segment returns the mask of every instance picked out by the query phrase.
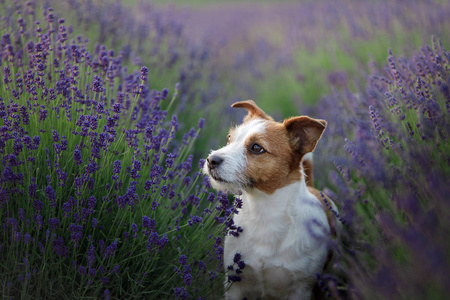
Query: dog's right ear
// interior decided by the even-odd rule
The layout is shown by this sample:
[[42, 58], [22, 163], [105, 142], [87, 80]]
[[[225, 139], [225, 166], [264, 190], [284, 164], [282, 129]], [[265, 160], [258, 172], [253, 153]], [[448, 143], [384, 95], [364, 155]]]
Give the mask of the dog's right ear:
[[303, 156], [305, 154], [314, 150], [318, 141], [321, 137], [328, 123], [324, 120], [318, 119], [314, 119], [307, 116], [298, 116], [300, 117], [295, 117], [285, 120], [283, 124], [287, 130], [291, 146], [296, 152]]
[[253, 100], [247, 100], [245, 101], [235, 102], [235, 103], [231, 105], [231, 107], [236, 108], [242, 108], [247, 109], [248, 113], [244, 118], [244, 123], [252, 119], [256, 118], [260, 118], [268, 120], [274, 120], [269, 116], [260, 108], [259, 108]]

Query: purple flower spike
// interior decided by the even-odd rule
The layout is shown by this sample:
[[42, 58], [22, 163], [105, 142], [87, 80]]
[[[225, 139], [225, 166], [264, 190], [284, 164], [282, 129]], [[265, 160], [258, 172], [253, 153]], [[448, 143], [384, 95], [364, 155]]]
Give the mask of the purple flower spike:
[[108, 289], [105, 289], [104, 293], [103, 294], [105, 300], [110, 300], [110, 293]]
[[48, 219], [50, 220], [48, 221], [50, 225], [50, 230], [56, 230], [59, 226], [60, 222], [59, 222], [58, 218], [50, 218], [52, 219]]
[[148, 72], [149, 72], [147, 67], [143, 66], [142, 66], [140, 70], [141, 74], [141, 75], [140, 79], [144, 82], [146, 82], [148, 79]]
[[81, 157], [81, 153], [80, 149], [75, 149], [73, 153], [73, 157], [76, 165], [80, 165], [84, 162], [83, 161]]
[[50, 206], [51, 208], [55, 208], [56, 206], [56, 197], [55, 192], [52, 186], [50, 185], [49, 185], [45, 188], [45, 192], [50, 202]]
[[181, 255], [180, 256], [178, 262], [179, 260], [179, 262], [182, 266], [186, 265], [187, 261], [187, 257], [183, 254]]
[[198, 127], [199, 129], [203, 129], [204, 128], [205, 120], [206, 119], [201, 118], [198, 123]]

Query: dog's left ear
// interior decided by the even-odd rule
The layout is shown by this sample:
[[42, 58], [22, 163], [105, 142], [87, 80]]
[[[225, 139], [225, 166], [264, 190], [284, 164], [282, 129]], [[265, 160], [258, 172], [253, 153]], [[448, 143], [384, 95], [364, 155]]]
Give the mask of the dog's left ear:
[[300, 117], [295, 117], [285, 120], [283, 123], [288, 133], [291, 146], [295, 151], [302, 155], [303, 155], [314, 150], [318, 141], [321, 137], [328, 123], [324, 120], [318, 119], [314, 119], [307, 116], [298, 116]]
[[245, 100], [247, 101], [242, 101], [233, 103], [230, 107], [237, 108], [242, 108], [247, 109], [248, 113], [244, 118], [244, 123], [252, 119], [256, 118], [260, 118], [268, 120], [273, 120], [272, 117], [268, 116], [261, 108], [259, 108], [253, 100]]

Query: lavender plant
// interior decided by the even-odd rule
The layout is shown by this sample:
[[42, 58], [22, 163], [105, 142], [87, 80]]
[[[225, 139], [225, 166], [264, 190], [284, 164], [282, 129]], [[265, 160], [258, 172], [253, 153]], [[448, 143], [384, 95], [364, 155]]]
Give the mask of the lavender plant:
[[[317, 113], [329, 121], [328, 132], [317, 155], [334, 163], [338, 170], [329, 172], [329, 178], [321, 177], [323, 183], [334, 189], [326, 191], [341, 204], [340, 219], [348, 230], [349, 235], [346, 241], [337, 249], [341, 259], [335, 264], [341, 276], [319, 276], [319, 281], [329, 295], [336, 299], [351, 297], [366, 299], [444, 299], [450, 282], [447, 275], [450, 270], [450, 245], [447, 235], [450, 217], [450, 207], [448, 202], [450, 173], [450, 146], [448, 134], [450, 130], [450, 60], [450, 56], [438, 39], [433, 38], [431, 46], [424, 46], [411, 59], [397, 58], [389, 49], [388, 64], [382, 69], [373, 66], [368, 88], [357, 94], [339, 91], [320, 102], [321, 111]], [[328, 163], [322, 164], [318, 161], [319, 169], [330, 169]]]
[[[167, 81], [175, 80], [180, 83], [178, 105], [171, 107], [174, 112], [179, 114], [182, 121], [180, 125], [184, 127], [183, 123], [192, 123], [202, 116], [209, 115], [215, 106], [211, 105], [219, 93], [224, 98], [228, 90], [218, 80], [216, 68], [211, 67], [210, 56], [215, 50], [207, 44], [199, 45], [193, 42], [191, 37], [185, 33], [184, 18], [174, 7], [168, 11], [158, 7], [147, 1], [138, 1], [132, 5], [123, 4], [119, 1], [56, 1], [52, 0], [48, 2], [61, 11], [65, 11], [72, 22], [78, 25], [73, 30], [79, 34], [88, 35], [91, 40], [98, 42], [96, 47], [91, 43], [87, 49], [98, 55], [100, 44], [107, 44], [112, 48], [123, 53], [123, 64], [129, 66], [145, 64], [149, 69], [149, 75], [152, 79], [152, 86], [160, 89], [164, 88]], [[213, 124], [219, 120], [213, 119], [208, 122]], [[204, 143], [205, 137], [200, 137], [200, 143]], [[186, 112], [181, 116], [180, 111]], [[211, 133], [207, 132], [203, 134], [209, 135]], [[162, 108], [167, 108], [163, 103]]]
[[200, 173], [191, 153], [193, 144], [204, 124], [203, 118], [196, 127], [180, 133], [178, 117], [161, 108], [164, 101], [168, 107], [177, 106], [178, 84], [172, 94], [168, 89], [154, 90], [148, 82], [149, 71], [145, 66], [132, 73], [122, 66], [123, 55], [100, 45], [98, 55], [88, 52], [89, 41], [81, 38], [72, 39], [64, 18], [56, 19], [52, 8], [45, 9], [43, 21], [32, 12], [34, 8], [31, 4], [2, 20], [4, 31], [0, 44], [1, 63], [0, 136], [1, 169], [0, 180], [0, 222], [2, 229], [0, 236], [0, 255], [1, 293], [4, 297], [23, 298], [156, 298], [221, 297], [223, 275], [221, 240], [227, 229], [235, 230], [228, 216], [233, 212], [226, 195], [209, 193], [209, 182]]

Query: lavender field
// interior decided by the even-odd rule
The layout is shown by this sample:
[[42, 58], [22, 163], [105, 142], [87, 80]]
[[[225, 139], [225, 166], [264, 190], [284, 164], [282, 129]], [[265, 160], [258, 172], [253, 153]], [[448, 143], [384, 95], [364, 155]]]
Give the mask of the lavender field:
[[[323, 297], [331, 299], [445, 299], [450, 282], [450, 196], [450, 51], [450, 2], [445, 0], [413, 1], [400, 0], [278, 1], [179, 1], [109, 0], [17, 1], [0, 1], [0, 157], [0, 295], [5, 299], [223, 299], [223, 282], [230, 279], [222, 260], [224, 235], [238, 236], [242, 229], [230, 219], [240, 206], [230, 195], [215, 192], [200, 170], [209, 151], [226, 143], [228, 126], [241, 121], [243, 112], [229, 108], [233, 101], [251, 99], [278, 120], [295, 115], [306, 115], [327, 120], [327, 129], [315, 152], [316, 186], [332, 197], [340, 208], [335, 217], [345, 226], [344, 238], [333, 245], [336, 260], [332, 273], [315, 274]], [[245, 270], [245, 260], [236, 259], [234, 268]]]

